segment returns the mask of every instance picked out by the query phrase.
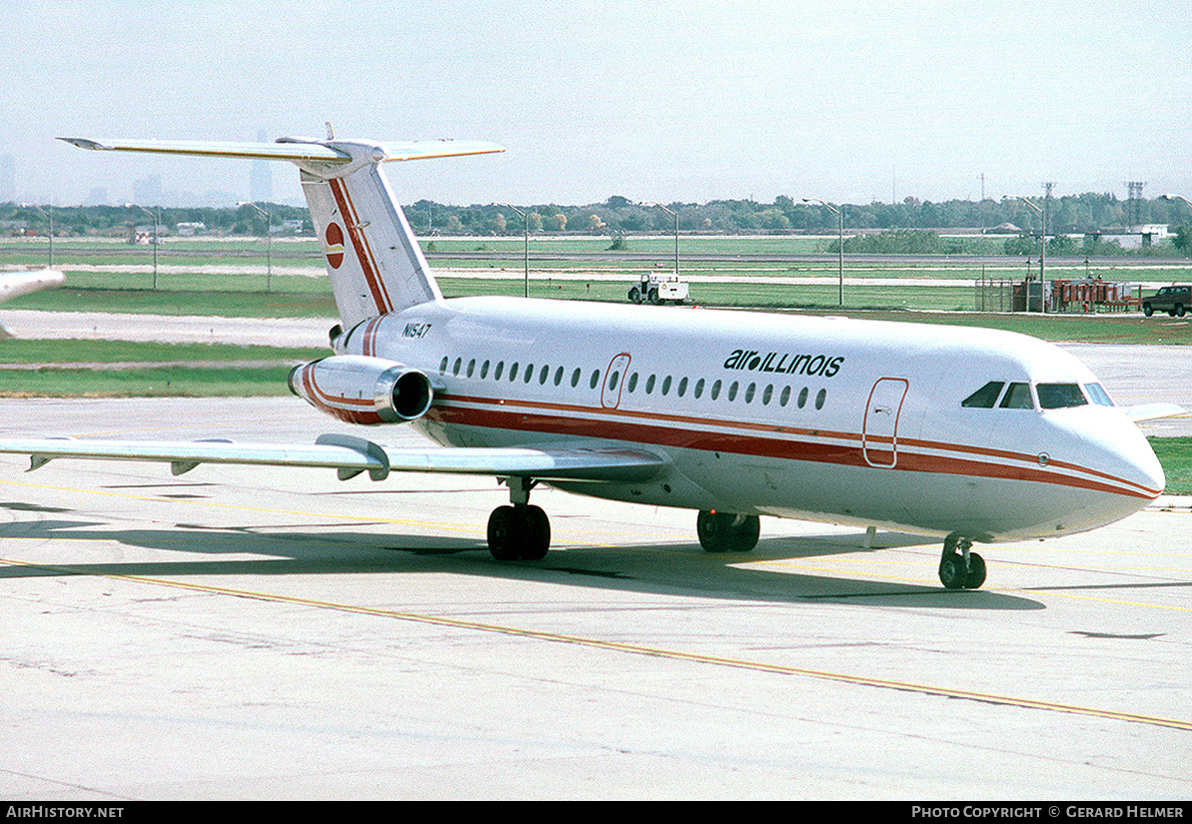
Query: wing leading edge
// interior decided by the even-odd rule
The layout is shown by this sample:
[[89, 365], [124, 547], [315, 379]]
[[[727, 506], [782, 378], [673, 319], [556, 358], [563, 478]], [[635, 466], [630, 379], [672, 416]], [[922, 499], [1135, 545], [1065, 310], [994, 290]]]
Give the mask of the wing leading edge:
[[628, 482], [649, 479], [670, 464], [667, 459], [643, 450], [602, 446], [477, 448], [402, 448], [386, 447], [361, 438], [339, 435], [321, 435], [313, 445], [267, 444], [238, 444], [226, 441], [142, 442], [138, 441], [78, 440], [63, 438], [0, 440], [0, 453], [31, 455], [30, 472], [57, 458], [146, 461], [170, 463], [173, 474], [180, 475], [203, 463], [335, 468], [341, 481], [367, 471], [373, 480], [383, 480], [392, 472], [421, 472], [467, 474], [503, 477], [522, 476], [545, 480], [574, 480], [600, 482]]

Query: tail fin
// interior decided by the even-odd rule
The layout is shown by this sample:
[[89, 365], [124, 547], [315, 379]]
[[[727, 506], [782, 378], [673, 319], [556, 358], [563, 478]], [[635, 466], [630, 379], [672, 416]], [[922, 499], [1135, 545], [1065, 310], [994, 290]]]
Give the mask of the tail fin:
[[479, 154], [505, 151], [496, 144], [446, 141], [405, 143], [381, 143], [359, 140], [316, 140], [304, 138], [281, 138], [275, 143], [239, 143], [184, 141], [140, 141], [61, 138], [74, 145], [87, 149], [194, 155], [198, 156], [288, 160], [298, 165], [314, 228], [324, 247], [325, 262], [343, 327], [349, 329], [366, 319], [442, 298], [429, 266], [379, 164], [383, 162]]

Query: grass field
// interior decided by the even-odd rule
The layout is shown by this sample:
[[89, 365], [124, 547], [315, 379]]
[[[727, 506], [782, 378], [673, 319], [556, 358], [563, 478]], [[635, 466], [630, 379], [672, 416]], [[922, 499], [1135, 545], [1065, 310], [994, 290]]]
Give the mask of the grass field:
[[1167, 480], [1166, 494], [1177, 495], [1192, 495], [1192, 438], [1186, 437], [1165, 438], [1151, 437], [1149, 441], [1164, 470]]
[[323, 349], [283, 349], [267, 347], [208, 344], [175, 344], [93, 340], [0, 340], [0, 397], [72, 397], [221, 396], [238, 397], [288, 394], [286, 379], [293, 365], [327, 355]]

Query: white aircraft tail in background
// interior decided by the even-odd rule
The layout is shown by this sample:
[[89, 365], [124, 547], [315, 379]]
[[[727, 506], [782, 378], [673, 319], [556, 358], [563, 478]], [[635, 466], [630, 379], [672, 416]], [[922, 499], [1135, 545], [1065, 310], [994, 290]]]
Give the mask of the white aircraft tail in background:
[[[750, 551], [758, 542], [760, 515], [816, 520], [934, 535], [945, 539], [937, 573], [946, 588], [977, 588], [986, 580], [986, 566], [971, 544], [1065, 535], [1106, 525], [1139, 510], [1163, 492], [1164, 473], [1142, 433], [1083, 364], [1057, 347], [1027, 336], [988, 330], [800, 316], [510, 298], [443, 298], [380, 166], [382, 162], [502, 151], [486, 143], [393, 143], [285, 138], [274, 144], [68, 139], [86, 149], [286, 160], [298, 165], [343, 325], [332, 330], [333, 355], [294, 369], [290, 388], [321, 411], [353, 423], [379, 425], [411, 422], [441, 445], [402, 450], [359, 438], [323, 435], [314, 445], [38, 440], [0, 440], [0, 452], [30, 454], [32, 470], [58, 457], [165, 461], [179, 474], [205, 462], [331, 467], [345, 480], [366, 471], [376, 481], [395, 471], [493, 474], [509, 486], [510, 505], [495, 508], [488, 522], [488, 548], [496, 559], [542, 559], [551, 544], [548, 517], [528, 500], [537, 482], [602, 498], [697, 510], [696, 533], [706, 551]], [[1164, 413], [1137, 409], [1138, 418]]]

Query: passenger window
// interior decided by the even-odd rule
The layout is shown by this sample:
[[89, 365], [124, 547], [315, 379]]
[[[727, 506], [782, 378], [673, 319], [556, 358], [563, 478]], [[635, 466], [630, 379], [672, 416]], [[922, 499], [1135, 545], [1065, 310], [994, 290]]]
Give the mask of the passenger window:
[[684, 396], [688, 385], [688, 379], [686, 376], [680, 379], [677, 389], [677, 394], [680, 398]]
[[1093, 403], [1102, 406], [1114, 406], [1113, 402], [1101, 385], [1097, 383], [1085, 384], [1085, 389]]
[[826, 400], [826, 389], [821, 389], [818, 393], [816, 397], [815, 406], [817, 410], [822, 409]]
[[783, 407], [787, 406], [790, 398], [791, 392], [791, 387], [789, 386], [784, 387], [780, 396], [780, 405]]
[[446, 374], [448, 366], [449, 359], [446, 355], [442, 360], [439, 368], [440, 374]]
[[1018, 382], [1010, 383], [1000, 405], [1000, 408], [1007, 409], [1034, 409], [1033, 401], [1031, 396], [1029, 384]]
[[635, 391], [638, 381], [638, 373], [634, 372], [630, 377], [627, 382], [626, 389], [631, 393]]
[[549, 375], [550, 368], [545, 364], [541, 369], [539, 376], [539, 381], [540, 385], [544, 385]]
[[482, 379], [486, 378], [489, 370], [490, 364], [490, 360], [485, 360], [481, 366], [480, 377]]
[[694, 397], [697, 399], [701, 398], [702, 396], [705, 384], [705, 379], [700, 378], [697, 381], [694, 391]]
[[1036, 388], [1041, 409], [1047, 409], [1066, 408], [1086, 405], [1088, 401], [1081, 392], [1077, 384], [1039, 383]]
[[755, 394], [756, 388], [756, 384], [750, 383], [746, 389], [745, 396], [745, 403], [751, 403]]
[[532, 380], [534, 368], [533, 364], [528, 364], [525, 369], [524, 374], [524, 382], [528, 384]]
[[990, 381], [982, 387], [962, 401], [962, 407], [973, 408], [983, 408], [988, 409], [994, 407], [1005, 383], [998, 381]]
[[720, 380], [714, 382], [711, 388], [710, 396], [712, 400], [717, 400], [719, 396], [722, 384]]
[[652, 374], [647, 380], [645, 390], [647, 394], [651, 394], [655, 386], [656, 376]]
[[468, 378], [471, 378], [474, 374], [476, 362], [475, 359], [471, 359], [468, 365], [466, 374]]
[[762, 400], [764, 405], [768, 405], [771, 402], [774, 386], [771, 384], [764, 389]]
[[590, 380], [590, 388], [595, 389], [599, 385], [600, 373], [598, 369], [593, 371]]
[[734, 381], [730, 386], [728, 393], [728, 400], [731, 402], [735, 400], [738, 390], [739, 386], [738, 382]]
[[553, 382], [555, 386], [559, 386], [561, 382], [564, 371], [563, 367], [559, 366], [556, 371]]
[[672, 383], [672, 376], [666, 376], [663, 381], [661, 388], [661, 393], [664, 397], [668, 394]]
[[809, 390], [805, 386], [800, 392], [797, 403], [798, 407], [801, 409], [805, 407], [808, 397]]
[[571, 386], [576, 389], [581, 376], [581, 368], [576, 368], [573, 373], [571, 380]]
[[509, 380], [512, 382], [516, 380], [518, 375], [519, 369], [519, 364], [516, 362], [511, 365], [509, 375]]
[[615, 391], [619, 378], [619, 371], [613, 371], [609, 377], [608, 387], [609, 391]]
[[494, 372], [494, 380], [499, 380], [502, 376], [504, 369], [504, 361], [499, 361], [497, 366]]
[[452, 369], [453, 375], [457, 376], [460, 372], [462, 364], [462, 358], [457, 358], [454, 363]]

